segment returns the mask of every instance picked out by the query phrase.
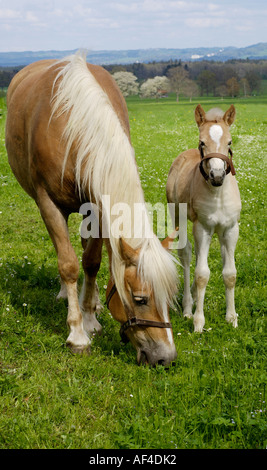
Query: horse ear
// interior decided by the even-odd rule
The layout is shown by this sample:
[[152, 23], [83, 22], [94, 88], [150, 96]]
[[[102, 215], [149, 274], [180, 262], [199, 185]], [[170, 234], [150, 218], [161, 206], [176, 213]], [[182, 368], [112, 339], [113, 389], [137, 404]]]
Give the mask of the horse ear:
[[198, 126], [199, 127], [205, 123], [206, 121], [206, 115], [204, 110], [200, 104], [199, 103], [195, 110], [195, 119]]
[[234, 121], [235, 120], [236, 112], [234, 105], [232, 104], [228, 110], [225, 113], [223, 117], [224, 122], [230, 127]]
[[119, 239], [120, 250], [122, 259], [129, 265], [136, 265], [137, 263], [138, 258], [139, 250], [136, 250], [129, 245], [121, 236]]
[[164, 249], [165, 248], [167, 250], [171, 250], [172, 248], [172, 244], [174, 240], [178, 235], [178, 227], [176, 227], [176, 228], [172, 233], [172, 234], [166, 237], [161, 243]]

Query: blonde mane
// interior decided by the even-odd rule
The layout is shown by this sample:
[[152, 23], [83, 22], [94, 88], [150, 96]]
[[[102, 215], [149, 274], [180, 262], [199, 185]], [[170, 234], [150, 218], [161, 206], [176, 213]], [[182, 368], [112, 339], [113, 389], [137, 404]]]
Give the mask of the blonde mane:
[[[85, 57], [80, 54], [75, 54], [58, 62], [59, 70], [54, 82], [52, 97], [52, 116], [57, 116], [67, 113], [68, 121], [63, 137], [66, 143], [66, 149], [63, 167], [63, 173], [71, 149], [75, 144], [76, 154], [76, 181], [80, 193], [92, 194], [97, 205], [101, 208], [102, 195], [109, 195], [111, 208], [117, 203], [126, 203], [131, 209], [132, 222], [131, 227], [131, 233], [124, 233], [128, 244], [135, 248], [140, 248], [138, 270], [143, 281], [151, 284], [158, 309], [163, 312], [164, 317], [167, 310], [167, 304], [171, 304], [176, 291], [177, 281], [176, 269], [173, 257], [164, 249], [151, 228], [135, 159], [134, 151], [107, 94], [88, 69]], [[111, 232], [110, 239], [112, 254], [112, 273], [120, 296], [126, 302], [124, 279], [125, 265], [121, 258], [119, 247], [119, 236]], [[150, 228], [149, 232], [145, 237], [141, 234], [137, 237], [133, 237], [133, 216], [135, 216], [135, 227], [142, 226], [143, 217]], [[136, 203], [140, 203], [143, 209], [135, 214], [133, 208]], [[105, 211], [105, 217], [111, 217]]]
[[212, 122], [218, 122], [222, 121], [224, 114], [224, 112], [219, 108], [212, 108], [206, 113], [205, 117], [207, 121]]

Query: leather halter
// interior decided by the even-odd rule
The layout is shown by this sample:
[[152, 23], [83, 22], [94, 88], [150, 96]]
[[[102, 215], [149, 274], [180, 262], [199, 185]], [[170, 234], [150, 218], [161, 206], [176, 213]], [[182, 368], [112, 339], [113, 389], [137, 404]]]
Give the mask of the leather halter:
[[231, 148], [230, 147], [228, 153], [229, 151], [230, 158], [220, 153], [211, 153], [206, 156], [204, 156], [204, 154], [203, 149], [201, 145], [199, 145], [199, 148], [201, 159], [199, 166], [202, 175], [207, 181], [209, 178], [209, 176], [205, 171], [203, 167], [203, 162], [212, 158], [218, 158], [227, 162], [226, 176], [231, 170], [232, 175], [236, 174], [234, 166], [232, 161], [233, 155]]
[[[124, 309], [125, 309], [128, 320], [121, 325], [120, 332], [121, 340], [125, 343], [129, 342], [129, 340], [125, 333], [128, 328], [137, 326], [146, 327], [168, 328], [172, 328], [172, 327], [171, 323], [167, 322], [162, 322], [150, 320], [140, 319], [133, 315], [131, 315], [131, 311], [124, 304]], [[107, 297], [106, 302], [108, 308], [109, 308], [109, 304], [111, 299], [117, 290], [116, 286], [114, 283]]]

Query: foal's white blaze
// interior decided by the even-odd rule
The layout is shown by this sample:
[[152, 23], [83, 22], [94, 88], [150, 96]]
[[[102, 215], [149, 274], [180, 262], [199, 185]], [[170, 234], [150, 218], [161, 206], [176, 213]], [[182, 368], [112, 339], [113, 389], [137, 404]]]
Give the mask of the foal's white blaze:
[[216, 144], [216, 152], [218, 152], [220, 145], [220, 141], [223, 134], [222, 126], [214, 124], [216, 125], [211, 126], [209, 130], [209, 133], [211, 138]]
[[[210, 127], [209, 132], [211, 138], [216, 145], [216, 152], [218, 153], [219, 151], [221, 138], [223, 134], [222, 126], [215, 124]], [[219, 170], [223, 169], [225, 165], [224, 164], [223, 160], [215, 158], [210, 161], [210, 164], [213, 170]]]

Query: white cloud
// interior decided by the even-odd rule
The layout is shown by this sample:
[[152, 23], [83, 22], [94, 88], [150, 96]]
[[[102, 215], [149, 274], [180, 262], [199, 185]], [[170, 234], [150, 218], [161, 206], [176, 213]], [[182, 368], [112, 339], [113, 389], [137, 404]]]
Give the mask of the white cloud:
[[38, 22], [39, 20], [36, 15], [32, 12], [31, 11], [27, 11], [26, 14], [26, 21], [31, 22]]
[[[193, 28], [217, 28], [220, 26], [225, 26], [229, 23], [227, 19], [223, 18], [218, 18], [210, 17], [204, 16], [206, 17], [189, 18], [185, 20], [185, 24], [190, 27]], [[202, 32], [203, 34], [203, 30], [201, 30]]]
[[15, 19], [20, 17], [20, 13], [16, 10], [6, 9], [0, 9], [0, 19]]
[[0, 50], [45, 50], [50, 48], [57, 49], [73, 49], [81, 47], [88, 47], [92, 49], [128, 49], [162, 47], [180, 48], [204, 46], [242, 46], [266, 41], [266, 0], [230, 0], [204, 0], [200, 2], [193, 0], [89, 0], [47, 0], [40, 2], [33, 0], [0, 0]]

